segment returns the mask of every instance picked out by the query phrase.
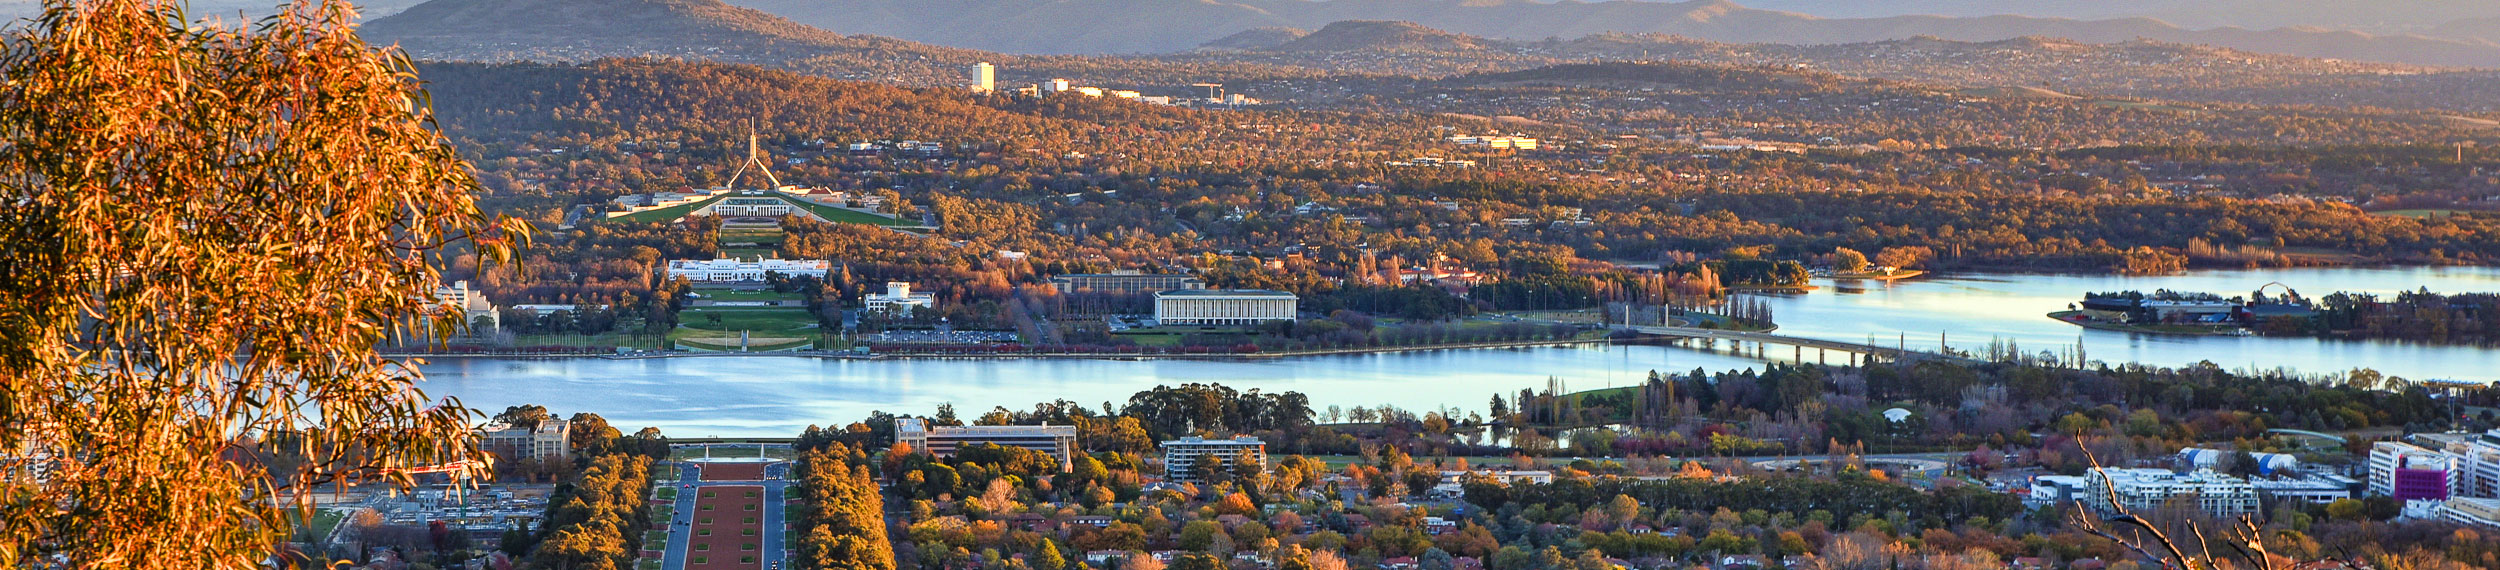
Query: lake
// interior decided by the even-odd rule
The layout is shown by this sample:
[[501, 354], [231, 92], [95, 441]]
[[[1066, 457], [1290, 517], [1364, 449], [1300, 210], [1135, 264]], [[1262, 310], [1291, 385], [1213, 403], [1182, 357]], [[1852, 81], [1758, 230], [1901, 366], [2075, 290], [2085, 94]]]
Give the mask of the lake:
[[[1559, 379], [1575, 390], [1635, 384], [1650, 371], [1722, 370], [1758, 366], [1761, 359], [1667, 346], [1579, 346], [1575, 347], [1452, 350], [1241, 361], [1140, 360], [898, 360], [852, 361], [770, 356], [649, 359], [445, 359], [423, 366], [429, 395], [458, 397], [472, 407], [492, 411], [527, 402], [561, 413], [596, 412], [626, 431], [654, 425], [675, 436], [788, 436], [811, 424], [837, 427], [875, 410], [922, 415], [949, 401], [967, 419], [995, 406], [1027, 410], [1036, 402], [1066, 399], [1095, 407], [1156, 385], [1211, 381], [1241, 390], [1296, 391], [1308, 394], [1315, 408], [1390, 405], [1417, 411], [1449, 407], [1481, 412], [1494, 393], [1509, 395]], [[2088, 359], [2176, 366], [2207, 360], [2231, 369], [2289, 368], [2319, 373], [2365, 367], [2408, 378], [2500, 379], [2500, 350], [2398, 343], [2250, 337], [2179, 337], [2087, 330], [2044, 317], [2091, 292], [2163, 289], [2242, 295], [2275, 281], [2314, 297], [2338, 290], [2387, 294], [2424, 286], [2438, 292], [2500, 291], [2500, 268], [2388, 268], [2208, 271], [2158, 276], [1998, 274], [1933, 275], [1905, 281], [1830, 283], [1813, 293], [1759, 297], [1772, 306], [1781, 334], [1932, 349], [1941, 341], [1959, 349], [1978, 349], [1993, 339], [2007, 339], [2032, 352], [2067, 349], [2080, 341]], [[1785, 361], [1789, 350], [1772, 346], [1766, 356]]]

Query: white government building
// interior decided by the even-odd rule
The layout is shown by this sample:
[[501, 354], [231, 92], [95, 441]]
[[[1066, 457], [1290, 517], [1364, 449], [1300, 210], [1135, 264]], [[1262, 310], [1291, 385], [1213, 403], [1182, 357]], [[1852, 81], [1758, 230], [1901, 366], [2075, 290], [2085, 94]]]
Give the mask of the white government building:
[[1165, 325], [1252, 325], [1273, 321], [1292, 321], [1298, 313], [1298, 296], [1286, 291], [1233, 289], [1161, 290], [1155, 294], [1155, 315], [1158, 322]]
[[760, 282], [765, 280], [767, 274], [778, 273], [785, 277], [807, 276], [823, 279], [831, 267], [829, 260], [785, 260], [768, 258], [750, 262], [735, 257], [710, 260], [671, 260], [666, 269], [668, 277], [682, 277], [691, 282]]
[[882, 293], [868, 293], [863, 296], [863, 303], [866, 309], [873, 311], [884, 311], [907, 317], [917, 310], [932, 308], [934, 301], [933, 293], [912, 291], [912, 284], [908, 282], [891, 281], [886, 283], [886, 291]]

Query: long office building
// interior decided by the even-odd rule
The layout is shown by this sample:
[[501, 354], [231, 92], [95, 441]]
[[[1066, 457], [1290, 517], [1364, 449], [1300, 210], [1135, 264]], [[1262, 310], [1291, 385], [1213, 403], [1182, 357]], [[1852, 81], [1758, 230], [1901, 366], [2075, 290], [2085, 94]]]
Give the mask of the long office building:
[[1244, 464], [1255, 464], [1260, 471], [1266, 468], [1264, 442], [1252, 436], [1239, 436], [1228, 439], [1209, 439], [1194, 436], [1161, 443], [1167, 480], [1173, 483], [1203, 483], [1197, 475], [1198, 466], [1209, 461], [1219, 462], [1226, 467]]
[[1063, 274], [1052, 277], [1051, 281], [1061, 293], [1080, 293], [1141, 294], [1180, 290], [1202, 290], [1206, 288], [1204, 280], [1194, 275], [1186, 274], [1149, 274], [1133, 271], [1116, 271], [1108, 274]]
[[[2208, 470], [2201, 470], [2184, 475], [2163, 469], [2109, 468], [2095, 470], [2086, 474], [2088, 497], [2106, 497], [2114, 493], [2120, 505], [2133, 512], [2148, 513], [2174, 499], [2192, 501], [2194, 506], [2214, 516], [2223, 517], [2257, 513], [2261, 507], [2257, 489], [2246, 480]], [[2095, 509], [2109, 510], [2105, 500], [2084, 501]]]
[[1298, 313], [1298, 296], [1289, 292], [1269, 290], [1176, 290], [1155, 293], [1155, 315], [1158, 322], [1165, 325], [1254, 325], [1278, 320], [1293, 321]]
[[1076, 444], [1077, 431], [1074, 426], [930, 426], [924, 420], [915, 418], [896, 419], [896, 441], [910, 446], [914, 451], [928, 453], [936, 457], [951, 458], [964, 447], [981, 444], [1023, 448], [1046, 454], [1059, 461], [1062, 472], [1071, 469], [1073, 455], [1081, 452]]
[[822, 260], [798, 260], [760, 259], [752, 262], [734, 258], [724, 258], [711, 260], [670, 260], [666, 270], [670, 278], [682, 277], [691, 282], [762, 282], [768, 274], [777, 273], [785, 277], [809, 276], [821, 279], [825, 277], [831, 266], [830, 262]]

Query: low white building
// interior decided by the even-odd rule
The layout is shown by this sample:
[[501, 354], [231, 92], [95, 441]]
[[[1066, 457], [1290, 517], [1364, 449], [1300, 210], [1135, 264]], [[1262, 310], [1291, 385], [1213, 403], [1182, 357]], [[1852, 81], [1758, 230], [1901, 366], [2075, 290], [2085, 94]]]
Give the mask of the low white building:
[[2175, 499], [2194, 501], [2192, 505], [2212, 515], [2225, 517], [2260, 512], [2260, 501], [2256, 488], [2246, 480], [2209, 470], [2201, 470], [2183, 475], [2164, 469], [2107, 468], [2095, 470], [2086, 475], [2087, 484], [2085, 504], [2099, 510], [2112, 510], [2105, 498], [2114, 491], [2118, 504], [2133, 512], [2147, 513]]
[[1158, 322], [1167, 325], [1254, 325], [1267, 322], [1295, 320], [1298, 310], [1298, 296], [1290, 292], [1269, 290], [1207, 289], [1203, 290], [1174, 290], [1160, 291], [1155, 294], [1155, 315]]
[[2363, 490], [2365, 484], [2359, 480], [2339, 475], [2327, 474], [2314, 474], [2309, 476], [2251, 480], [2250, 484], [2257, 490], [2261, 497], [2277, 501], [2296, 501], [2318, 504], [2330, 503], [2337, 499], [2354, 498]]
[[785, 199], [776, 196], [760, 195], [762, 191], [741, 191], [741, 195], [726, 198], [711, 206], [711, 212], [722, 217], [776, 217], [798, 213], [798, 208]]
[[737, 258], [723, 258], [711, 260], [671, 260], [665, 270], [670, 278], [682, 277], [691, 282], [701, 283], [740, 282], [760, 282], [765, 280], [768, 274], [779, 274], [785, 277], [807, 276], [823, 279], [831, 267], [831, 263], [823, 260], [785, 260], [768, 258], [750, 262]]
[[2089, 487], [2089, 482], [2085, 476], [2042, 475], [2033, 478], [2026, 502], [2035, 505], [2061, 505], [2070, 504], [2083, 499], [2083, 494]]
[[1077, 427], [1064, 425], [956, 426], [929, 426], [925, 420], [915, 418], [900, 418], [895, 424], [897, 442], [909, 445], [913, 451], [951, 459], [961, 448], [982, 444], [1022, 448], [1046, 454], [1058, 462], [1063, 473], [1071, 468], [1073, 456], [1083, 454], [1077, 443]]
[[2432, 511], [2438, 519], [2459, 524], [2489, 529], [2500, 528], [2500, 499], [2482, 498], [2453, 498], [2446, 501]]
[[867, 310], [888, 312], [901, 316], [908, 316], [916, 311], [933, 307], [934, 297], [932, 293], [912, 291], [912, 283], [894, 281], [886, 283], [886, 291], [882, 293], [869, 293], [863, 296], [863, 304]]

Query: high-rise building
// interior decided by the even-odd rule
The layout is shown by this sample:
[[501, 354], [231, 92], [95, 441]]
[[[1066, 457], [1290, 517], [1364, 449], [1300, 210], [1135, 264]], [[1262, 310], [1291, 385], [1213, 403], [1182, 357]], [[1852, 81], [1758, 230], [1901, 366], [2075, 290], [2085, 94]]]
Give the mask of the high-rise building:
[[1074, 426], [929, 426], [924, 420], [915, 418], [900, 418], [895, 423], [897, 442], [909, 445], [916, 452], [928, 453], [936, 457], [951, 458], [964, 447], [986, 443], [1006, 447], [1018, 447], [1043, 453], [1057, 460], [1063, 473], [1072, 467], [1072, 457], [1080, 451], [1076, 443], [1077, 431]]
[[1216, 461], [1226, 468], [1247, 464], [1255, 466], [1255, 470], [1265, 470], [1266, 458], [1263, 441], [1251, 436], [1239, 436], [1229, 439], [1208, 439], [1192, 436], [1178, 440], [1161, 442], [1167, 481], [1173, 483], [1204, 483], [1198, 476], [1198, 465]]
[[2452, 469], [2450, 457], [2442, 452], [2400, 442], [2377, 442], [2373, 446], [2368, 459], [2368, 490], [2371, 495], [2392, 497], [2399, 501], [2445, 499], [2449, 497]]
[[970, 67], [970, 73], [971, 89], [976, 92], [983, 93], [988, 93], [995, 90], [995, 67], [989, 62], [979, 62]]

